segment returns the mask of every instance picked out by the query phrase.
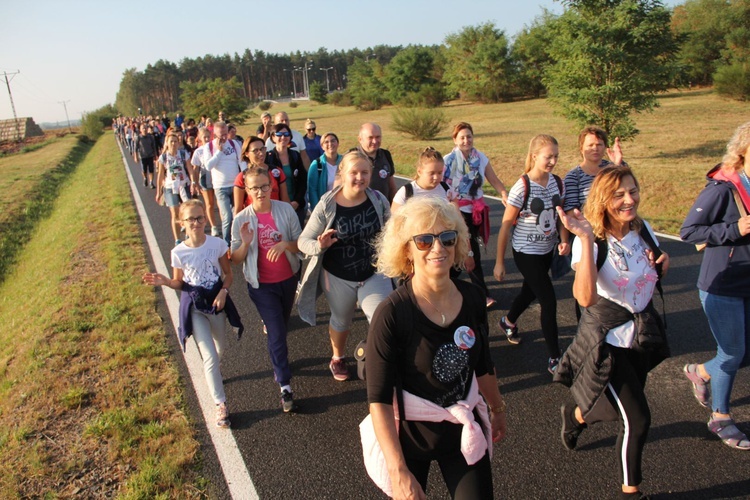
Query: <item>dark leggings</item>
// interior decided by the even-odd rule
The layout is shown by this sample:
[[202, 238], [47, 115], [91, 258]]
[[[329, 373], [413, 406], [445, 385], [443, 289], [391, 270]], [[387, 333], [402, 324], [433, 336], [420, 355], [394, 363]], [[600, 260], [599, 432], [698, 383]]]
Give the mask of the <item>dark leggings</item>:
[[553, 252], [542, 255], [526, 254], [512, 250], [515, 263], [524, 278], [521, 290], [514, 300], [506, 317], [511, 323], [515, 323], [520, 316], [536, 298], [539, 302], [541, 307], [541, 326], [550, 358], [560, 358], [560, 352], [558, 338], [558, 329], [556, 317], [556, 309], [557, 303], [554, 288], [549, 274], [549, 270], [552, 262]]
[[485, 293], [485, 295], [489, 296], [489, 292], [485, 282], [484, 277], [481, 260], [481, 256], [480, 247], [478, 242], [480, 226], [473, 223], [473, 215], [470, 213], [461, 212], [470, 234], [470, 247], [475, 257], [473, 257], [475, 266], [472, 272], [468, 273], [472, 283], [480, 287]]
[[[489, 456], [486, 452], [484, 457], [473, 465], [468, 465], [463, 455], [459, 454], [439, 459], [438, 464], [452, 499], [493, 499], [492, 472]], [[427, 482], [431, 461], [425, 460], [406, 459], [406, 463], [409, 470], [415, 477], [422, 487], [423, 491], [427, 491]]]
[[642, 480], [642, 454], [652, 419], [644, 391], [649, 365], [647, 356], [631, 349], [621, 348], [610, 346], [614, 359], [614, 368], [605, 394], [619, 416], [620, 428], [616, 445], [618, 460], [618, 468], [622, 484], [630, 486], [638, 486]]

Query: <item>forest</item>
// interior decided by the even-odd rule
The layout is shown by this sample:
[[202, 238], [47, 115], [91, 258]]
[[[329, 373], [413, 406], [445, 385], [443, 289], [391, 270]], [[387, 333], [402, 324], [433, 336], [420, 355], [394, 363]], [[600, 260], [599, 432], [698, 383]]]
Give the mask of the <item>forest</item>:
[[[295, 97], [370, 110], [389, 104], [413, 107], [435, 107], [456, 98], [479, 102], [499, 102], [546, 95], [559, 103], [564, 113], [573, 117], [584, 114], [589, 122], [606, 120], [601, 111], [583, 109], [569, 103], [584, 100], [607, 106], [615, 92], [629, 110], [648, 110], [656, 93], [669, 89], [713, 85], [719, 94], [746, 101], [750, 96], [750, 0], [690, 0], [669, 10], [658, 0], [564, 0], [565, 10], [560, 16], [545, 11], [520, 32], [511, 36], [491, 23], [465, 27], [446, 36], [441, 46], [379, 46], [330, 51], [322, 47], [316, 51], [273, 54], [247, 48], [241, 53], [202, 56], [174, 61], [159, 60], [143, 69], [125, 69], [113, 109], [126, 115], [181, 112], [194, 117], [219, 105], [236, 117], [259, 101]], [[620, 132], [627, 136], [628, 124]]]

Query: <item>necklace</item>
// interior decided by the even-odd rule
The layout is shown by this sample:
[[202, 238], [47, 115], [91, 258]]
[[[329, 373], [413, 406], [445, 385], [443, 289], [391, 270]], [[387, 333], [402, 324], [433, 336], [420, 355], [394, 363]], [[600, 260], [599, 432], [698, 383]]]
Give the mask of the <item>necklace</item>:
[[445, 316], [424, 294], [420, 294], [424, 300], [428, 302], [428, 303], [441, 317], [441, 326], [445, 326], [446, 320]]

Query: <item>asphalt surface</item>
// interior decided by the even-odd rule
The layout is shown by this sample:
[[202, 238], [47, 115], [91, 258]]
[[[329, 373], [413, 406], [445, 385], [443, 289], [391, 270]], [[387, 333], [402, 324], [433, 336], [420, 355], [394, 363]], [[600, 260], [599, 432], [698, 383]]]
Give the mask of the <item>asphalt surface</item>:
[[[242, 341], [230, 340], [230, 348], [222, 363], [233, 433], [260, 499], [386, 498], [365, 474], [357, 425], [367, 414], [365, 383], [356, 379], [353, 357], [350, 362], [353, 378], [348, 382], [335, 382], [327, 368], [331, 353], [327, 330], [328, 312], [324, 297], [319, 300], [316, 328], [303, 323], [293, 311], [288, 342], [297, 414], [282, 414], [259, 316], [248, 296], [240, 266], [233, 266], [235, 279], [231, 294], [247, 328]], [[482, 257], [490, 293], [499, 303], [489, 311], [492, 354], [508, 409], [508, 437], [495, 447], [492, 461], [495, 498], [520, 499], [586, 499], [617, 498], [619, 485], [614, 448], [618, 423], [592, 425], [581, 435], [577, 451], [566, 451], [560, 441], [560, 405], [570, 399], [567, 388], [551, 382], [539, 319], [539, 308], [535, 303], [520, 319], [521, 345], [509, 345], [500, 334], [497, 322], [507, 310], [523, 279], [508, 257], [508, 275], [501, 284], [492, 278], [498, 229], [502, 216], [502, 205], [491, 200], [492, 236]], [[673, 355], [649, 374], [647, 393], [652, 413], [652, 426], [644, 453], [642, 490], [660, 499], [750, 498], [750, 452], [733, 451], [705, 429], [710, 412], [697, 404], [681, 371], [685, 363], [707, 361], [716, 347], [699, 303], [695, 285], [701, 258], [693, 246], [661, 238], [661, 247], [671, 255], [671, 267], [664, 283], [669, 339]], [[171, 324], [165, 320], [165, 334], [186, 385], [186, 400], [201, 443], [201, 472], [208, 480], [211, 498], [229, 498], [229, 492], [206, 431], [204, 422]], [[128, 160], [138, 187], [134, 196], [142, 197], [166, 263], [173, 244], [167, 209], [154, 203], [155, 191], [141, 185], [140, 167]], [[571, 273], [555, 283], [562, 349], [569, 345], [575, 332]], [[740, 428], [750, 435], [750, 378], [745, 368], [736, 376], [731, 411]], [[433, 464], [427, 493], [429, 498], [449, 498], [437, 466]], [[351, 353], [368, 328], [363, 314], [358, 311], [348, 344]], [[167, 317], [162, 295], [158, 293], [156, 306], [163, 318]]]

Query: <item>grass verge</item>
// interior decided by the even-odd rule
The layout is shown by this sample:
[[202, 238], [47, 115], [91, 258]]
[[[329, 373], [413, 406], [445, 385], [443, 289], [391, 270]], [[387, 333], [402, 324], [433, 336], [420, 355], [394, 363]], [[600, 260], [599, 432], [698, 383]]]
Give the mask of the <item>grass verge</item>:
[[0, 192], [0, 225], [4, 228], [0, 235], [0, 284], [4, 279], [6, 274], [13, 264], [19, 252], [28, 241], [36, 224], [43, 218], [48, 216], [63, 184], [91, 148], [90, 144], [84, 143], [76, 136], [68, 136], [63, 139], [55, 139], [27, 147], [34, 148], [31, 152], [19, 153], [0, 158], [0, 173], [7, 182], [7, 188]]
[[119, 154], [110, 133], [96, 144], [60, 191], [50, 216], [37, 225], [8, 279], [0, 285], [0, 498], [55, 497], [187, 498], [205, 496], [205, 483], [195, 472], [198, 446], [185, 413], [177, 371], [169, 358], [163, 326], [153, 308], [153, 292], [149, 287], [133, 286], [133, 278], [146, 270], [142, 244]]
[[[676, 234], [695, 197], [705, 184], [705, 173], [722, 159], [723, 149], [737, 126], [747, 121], [750, 114], [750, 104], [724, 99], [706, 89], [688, 92], [671, 91], [659, 99], [660, 107], [653, 112], [635, 116], [640, 133], [634, 140], [623, 144], [625, 158], [638, 176], [642, 189], [640, 213], [658, 230]], [[339, 151], [343, 152], [357, 145], [357, 135], [362, 122], [375, 122], [383, 128], [383, 147], [391, 150], [399, 175], [413, 176], [419, 152], [429, 145], [446, 154], [452, 150], [451, 127], [460, 120], [472, 123], [475, 135], [475, 146], [489, 157], [498, 176], [510, 187], [521, 176], [529, 142], [533, 136], [542, 133], [554, 135], [560, 143], [560, 160], [554, 172], [561, 176], [578, 164], [577, 127], [556, 114], [546, 99], [536, 99], [509, 103], [477, 104], [455, 101], [442, 107], [450, 123], [433, 141], [415, 141], [392, 127], [393, 107], [386, 107], [378, 111], [362, 112], [352, 107], [338, 107], [306, 101], [293, 110], [286, 104], [274, 104], [270, 112], [286, 111], [290, 117], [292, 129], [303, 130], [305, 118], [315, 119], [318, 133], [335, 132], [341, 141]], [[239, 133], [245, 137], [255, 134], [256, 122], [239, 127]], [[487, 185], [486, 192], [491, 194], [495, 191]]]

